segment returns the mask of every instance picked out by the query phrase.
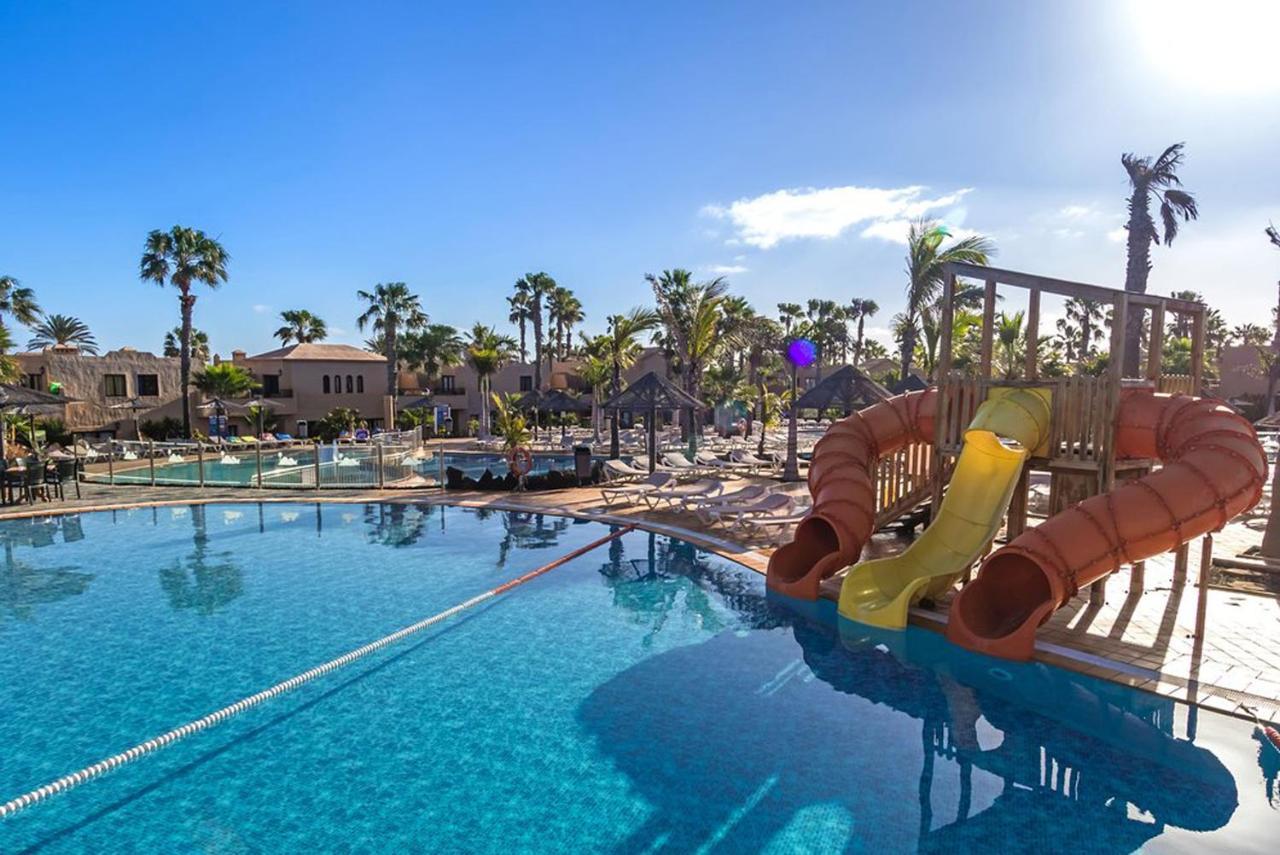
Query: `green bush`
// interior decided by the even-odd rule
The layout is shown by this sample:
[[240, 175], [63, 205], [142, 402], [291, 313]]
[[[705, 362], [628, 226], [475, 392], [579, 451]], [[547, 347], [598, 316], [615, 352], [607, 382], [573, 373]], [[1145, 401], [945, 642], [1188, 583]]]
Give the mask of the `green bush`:
[[142, 438], [157, 441], [164, 441], [171, 438], [181, 437], [183, 432], [182, 421], [176, 417], [167, 416], [154, 420], [144, 420], [139, 423], [138, 430]]

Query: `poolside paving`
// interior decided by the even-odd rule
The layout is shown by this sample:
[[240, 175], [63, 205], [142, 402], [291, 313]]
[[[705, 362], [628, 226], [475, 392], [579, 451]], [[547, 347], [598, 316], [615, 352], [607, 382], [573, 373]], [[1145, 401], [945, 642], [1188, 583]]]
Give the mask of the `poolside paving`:
[[[1199, 541], [1194, 541], [1188, 568], [1179, 573], [1172, 553], [1146, 561], [1140, 593], [1134, 588], [1132, 571], [1126, 567], [1112, 576], [1105, 587], [1105, 602], [1092, 602], [1086, 589], [1056, 613], [1039, 634], [1037, 659], [1247, 718], [1252, 708], [1262, 719], [1280, 720], [1280, 596], [1210, 586], [1204, 591], [1207, 621], [1204, 639], [1194, 635], [1199, 594]], [[773, 547], [739, 532], [704, 525], [689, 513], [649, 509], [641, 505], [605, 508], [597, 488], [583, 488], [535, 493], [489, 493], [410, 489], [259, 490], [242, 488], [112, 486], [85, 483], [77, 499], [72, 488], [67, 500], [0, 508], [0, 518], [157, 504], [228, 501], [306, 502], [425, 501], [585, 516], [615, 522], [637, 522], [656, 530], [690, 540], [763, 573]], [[1233, 558], [1261, 541], [1261, 517], [1257, 515], [1235, 521], [1214, 538], [1214, 557]], [[943, 628], [948, 603], [943, 601], [931, 609], [913, 609], [912, 623], [935, 630]], [[905, 539], [883, 532], [868, 546], [868, 554], [885, 554], [904, 548]], [[725, 488], [729, 489], [748, 483], [739, 478]], [[803, 495], [804, 485], [792, 487]], [[828, 594], [839, 588], [829, 583]]]

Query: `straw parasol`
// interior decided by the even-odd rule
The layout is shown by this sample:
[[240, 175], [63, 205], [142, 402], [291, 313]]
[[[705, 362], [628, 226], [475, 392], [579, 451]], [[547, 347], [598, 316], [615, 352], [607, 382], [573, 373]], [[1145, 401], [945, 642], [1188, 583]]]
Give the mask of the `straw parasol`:
[[891, 394], [886, 388], [853, 366], [844, 366], [828, 376], [798, 398], [795, 408], [802, 409], [826, 410], [834, 406], [842, 409], [845, 415], [889, 398]]
[[[33, 446], [35, 441], [35, 419], [37, 415], [53, 415], [64, 416], [66, 405], [77, 401], [77, 399], [62, 395], [58, 395], [14, 384], [0, 383], [0, 414], [9, 413], [28, 416], [30, 420], [31, 434]], [[7, 437], [7, 428], [0, 421], [0, 461], [7, 460], [5, 445]]]
[[625, 389], [605, 402], [602, 408], [607, 410], [639, 412], [646, 412], [650, 472], [654, 471], [656, 463], [656, 430], [657, 414], [659, 410], [676, 410], [684, 408], [706, 409], [706, 405], [655, 372], [651, 371], [632, 383]]
[[142, 411], [153, 409], [156, 405], [143, 402], [137, 397], [133, 397], [123, 402], [115, 404], [109, 406], [109, 409], [118, 410], [126, 410], [130, 412], [130, 416], [135, 432], [135, 438], [140, 440], [141, 438], [138, 428], [138, 413]]

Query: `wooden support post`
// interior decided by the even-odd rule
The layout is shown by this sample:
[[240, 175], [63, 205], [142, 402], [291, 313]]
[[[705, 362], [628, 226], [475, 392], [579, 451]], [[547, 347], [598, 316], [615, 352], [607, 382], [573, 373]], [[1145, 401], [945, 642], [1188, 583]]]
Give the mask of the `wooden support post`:
[[1007, 516], [1006, 531], [1007, 540], [1011, 540], [1023, 533], [1026, 528], [1027, 510], [1027, 497], [1030, 467], [1024, 463], [1010, 502]]
[[1148, 346], [1146, 373], [1146, 378], [1154, 383], [1158, 392], [1162, 371], [1162, 353], [1163, 349], [1165, 312], [1163, 303], [1159, 303], [1151, 309], [1151, 325]]
[[1145, 586], [1145, 562], [1139, 561], [1131, 564], [1130, 577], [1130, 586], [1129, 593], [1130, 595], [1143, 593]]
[[995, 305], [997, 297], [997, 284], [993, 279], [985, 282], [980, 349], [980, 374], [983, 379], [990, 379], [992, 371]]
[[[318, 491], [321, 487], [320, 444], [317, 442], [313, 444], [313, 471], [315, 483], [314, 489]], [[335, 454], [335, 473], [336, 471], [336, 452]]]
[[202, 489], [205, 485], [204, 454], [203, 442], [197, 441], [198, 484]]
[[1175, 558], [1173, 582], [1174, 587], [1185, 585], [1189, 561], [1189, 543], [1184, 543], [1179, 546], [1175, 552]]
[[1211, 532], [1203, 537], [1200, 559], [1195, 626], [1195, 638], [1202, 644], [1205, 639], [1205, 633], [1208, 585], [1212, 566], [1213, 536]]
[[1025, 325], [1026, 352], [1025, 357], [1024, 374], [1027, 379], [1034, 379], [1038, 377], [1038, 342], [1040, 311], [1040, 300], [1041, 294], [1040, 289], [1032, 288], [1029, 294], [1029, 302]]
[[255, 444], [256, 477], [257, 479], [257, 486], [260, 490], [262, 487], [262, 465], [261, 442], [260, 438]]
[[[1116, 470], [1114, 436], [1123, 376], [1123, 359], [1125, 330], [1129, 306], [1127, 293], [1121, 292], [1114, 297], [1110, 349], [1110, 356], [1104, 400], [1100, 402], [1103, 407], [1101, 435], [1094, 437], [1094, 443], [1102, 442], [1104, 447], [1100, 451], [1095, 449], [1099, 467], [1098, 476], [1098, 494], [1107, 493], [1114, 487]], [[1104, 576], [1092, 584], [1090, 592], [1090, 602], [1098, 606], [1106, 602], [1106, 581], [1108, 577]]]
[[938, 403], [936, 408], [933, 479], [933, 487], [931, 505], [931, 520], [936, 519], [942, 499], [942, 485], [943, 459], [941, 450], [946, 438], [946, 428], [950, 389], [949, 378], [952, 362], [952, 330], [954, 323], [954, 291], [956, 279], [955, 274], [948, 269], [944, 275], [943, 290], [941, 299], [942, 315], [940, 322], [941, 336], [939, 350], [939, 359], [935, 381], [938, 391]]
[[155, 457], [154, 440], [149, 440], [148, 447], [150, 482], [150, 486], [156, 486], [155, 463]]
[[375, 445], [376, 451], [376, 456], [377, 476], [376, 480], [378, 488], [381, 489], [385, 487], [384, 456], [384, 449], [383, 444], [379, 442]]
[[108, 469], [108, 483], [114, 486], [114, 466], [113, 462], [114, 454], [113, 443], [108, 443], [107, 461]]
[[1204, 315], [1204, 310], [1202, 306], [1193, 316], [1192, 327], [1192, 341], [1191, 370], [1192, 384], [1191, 395], [1198, 396], [1202, 394], [1203, 367], [1205, 348], [1204, 336], [1205, 332]]

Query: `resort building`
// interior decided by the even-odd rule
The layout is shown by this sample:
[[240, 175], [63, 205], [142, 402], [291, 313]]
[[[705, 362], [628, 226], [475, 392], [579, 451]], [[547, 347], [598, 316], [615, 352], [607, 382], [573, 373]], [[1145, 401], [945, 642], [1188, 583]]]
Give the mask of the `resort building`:
[[[134, 422], [181, 416], [181, 392], [179, 359], [160, 356], [126, 347], [100, 355], [89, 355], [72, 346], [54, 346], [41, 351], [18, 353], [13, 356], [21, 373], [21, 383], [29, 388], [63, 394], [73, 400], [66, 408], [65, 424], [69, 430], [86, 435], [127, 439], [136, 438]], [[135, 399], [148, 409], [129, 409], [122, 406]]]
[[1257, 346], [1249, 345], [1238, 345], [1221, 348], [1219, 358], [1219, 384], [1217, 396], [1243, 408], [1255, 403], [1260, 412], [1259, 416], [1267, 413], [1266, 395], [1268, 380]]
[[[383, 356], [346, 344], [305, 343], [296, 344], [251, 356], [240, 350], [232, 351], [232, 362], [248, 371], [254, 378], [261, 396], [273, 402], [272, 412], [277, 422], [277, 430], [302, 438], [311, 434], [310, 427], [336, 408], [349, 408], [357, 411], [370, 428], [383, 427], [386, 420], [385, 404], [386, 360]], [[229, 416], [230, 427], [237, 433], [252, 433], [256, 428], [248, 424], [242, 413], [232, 412]]]

